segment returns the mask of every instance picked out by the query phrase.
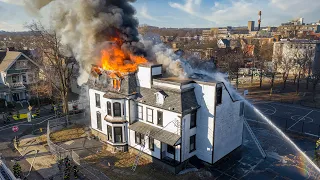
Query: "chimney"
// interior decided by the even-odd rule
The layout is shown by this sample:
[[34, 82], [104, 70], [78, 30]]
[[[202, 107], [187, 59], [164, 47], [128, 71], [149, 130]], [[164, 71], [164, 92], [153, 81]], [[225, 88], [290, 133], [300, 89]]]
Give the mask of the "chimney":
[[258, 14], [259, 15], [258, 24], [258, 31], [260, 31], [261, 25], [261, 18], [262, 12], [260, 10]]
[[152, 84], [152, 82], [153, 78], [157, 77], [161, 77], [162, 75], [162, 64], [150, 65], [152, 64], [147, 64], [143, 65], [139, 65], [137, 75], [137, 80], [138, 86], [147, 88], [151, 88]]

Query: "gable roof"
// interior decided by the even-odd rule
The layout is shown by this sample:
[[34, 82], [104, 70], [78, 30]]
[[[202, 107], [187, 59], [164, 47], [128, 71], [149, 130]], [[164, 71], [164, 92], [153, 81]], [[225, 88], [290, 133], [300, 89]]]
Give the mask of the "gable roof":
[[[195, 109], [199, 108], [193, 88], [191, 88], [185, 91], [181, 92], [169, 89], [147, 88], [140, 87], [140, 93], [138, 98], [137, 96], [137, 101], [143, 104], [155, 107], [182, 114], [187, 113]], [[162, 91], [167, 95], [165, 100], [163, 104], [162, 105], [158, 104], [157, 103], [155, 93], [159, 93], [157, 92]]]
[[[22, 53], [21, 52], [11, 51], [5, 51], [7, 52], [2, 51], [0, 57], [0, 71], [5, 71], [12, 65], [15, 60], [19, 58]], [[5, 56], [3, 56], [4, 52], [5, 54]], [[1, 58], [2, 55], [2, 59]]]

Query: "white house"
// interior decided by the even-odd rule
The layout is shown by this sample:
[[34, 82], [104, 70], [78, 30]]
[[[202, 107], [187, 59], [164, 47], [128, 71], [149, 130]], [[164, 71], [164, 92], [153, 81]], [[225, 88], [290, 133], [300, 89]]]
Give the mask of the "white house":
[[196, 156], [203, 161], [213, 164], [241, 145], [242, 143], [243, 124], [241, 102], [232, 98], [224, 84], [221, 82], [206, 82], [195, 79], [181, 79], [174, 77], [163, 78], [161, 65], [140, 65], [136, 73], [121, 74], [112, 72], [104, 71], [97, 67], [93, 67], [92, 75], [88, 83], [89, 87], [90, 106], [91, 116], [91, 128], [93, 133], [109, 145], [114, 149], [126, 151], [141, 151], [154, 162], [164, 164], [176, 173], [181, 170], [183, 166], [191, 157]]
[[10, 102], [11, 101], [17, 101], [15, 102], [27, 100], [30, 98], [28, 86], [36, 82], [36, 78], [38, 75], [39, 69], [35, 62], [27, 56], [21, 52], [5, 50], [0, 51], [0, 98], [5, 99]]
[[299, 68], [299, 64], [296, 62], [302, 61], [302, 63], [306, 63], [307, 70], [310, 66], [310, 70], [312, 70], [312, 66], [316, 65], [315, 64], [320, 62], [319, 55], [320, 57], [320, 41], [314, 40], [308, 40], [292, 39], [286, 40], [288, 39], [282, 39], [281, 41], [277, 42], [274, 43], [273, 54], [273, 60], [274, 70], [279, 71], [277, 72], [282, 72], [286, 71], [282, 68], [285, 67], [289, 67], [287, 68], [291, 70], [289, 73], [297, 73], [297, 72]]

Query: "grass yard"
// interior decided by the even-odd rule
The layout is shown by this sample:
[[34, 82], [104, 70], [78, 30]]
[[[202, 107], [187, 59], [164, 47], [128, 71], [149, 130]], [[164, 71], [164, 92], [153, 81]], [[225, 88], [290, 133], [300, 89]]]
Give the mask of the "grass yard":
[[54, 143], [63, 142], [71, 140], [76, 139], [83, 137], [87, 136], [86, 135], [84, 128], [84, 126], [79, 125], [75, 125], [67, 128], [64, 128], [61, 130], [51, 133], [50, 137], [51, 139]]
[[140, 158], [139, 164], [134, 173], [131, 169], [136, 157], [136, 154], [131, 154], [128, 152], [120, 152], [114, 153], [107, 151], [105, 147], [101, 152], [91, 156], [87, 157], [85, 160], [94, 167], [98, 169], [107, 175], [110, 179], [119, 180], [127, 179], [134, 180], [167, 180], [171, 179], [176, 180], [183, 180], [206, 179], [211, 179], [209, 178], [205, 178], [202, 171], [196, 172], [191, 172], [184, 175], [176, 175], [172, 174], [166, 170], [159, 167], [146, 159]]

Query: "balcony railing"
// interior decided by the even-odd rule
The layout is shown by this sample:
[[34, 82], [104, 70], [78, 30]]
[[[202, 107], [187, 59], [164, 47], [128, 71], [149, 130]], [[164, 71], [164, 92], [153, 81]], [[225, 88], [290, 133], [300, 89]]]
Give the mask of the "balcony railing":
[[22, 83], [24, 82], [19, 82], [15, 83], [9, 83], [9, 87], [12, 88], [25, 88], [24, 84]]

